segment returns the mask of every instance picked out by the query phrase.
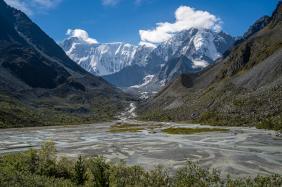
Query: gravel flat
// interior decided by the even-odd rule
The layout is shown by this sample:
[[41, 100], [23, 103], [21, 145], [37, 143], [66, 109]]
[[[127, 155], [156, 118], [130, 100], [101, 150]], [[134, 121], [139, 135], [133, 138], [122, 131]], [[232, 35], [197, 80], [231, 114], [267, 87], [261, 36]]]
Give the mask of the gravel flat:
[[[169, 168], [172, 173], [184, 164], [186, 160], [198, 161], [203, 167], [214, 168], [219, 169], [223, 175], [230, 174], [234, 176], [254, 176], [258, 174], [267, 175], [274, 173], [282, 174], [282, 139], [276, 138], [273, 131], [260, 130], [253, 128], [241, 128], [233, 127], [227, 132], [211, 132], [187, 135], [170, 135], [162, 133], [161, 129], [169, 127], [193, 127], [202, 128], [210, 126], [169, 123], [148, 122], [126, 121], [130, 123], [138, 124], [146, 128], [143, 131], [131, 133], [129, 132], [113, 133], [109, 132], [110, 126], [119, 122], [114, 122], [86, 125], [62, 127], [48, 127], [0, 130], [0, 154], [8, 153], [26, 150], [32, 147], [37, 149], [43, 141], [49, 140], [53, 140], [56, 144], [58, 150], [59, 156], [76, 157], [81, 154], [84, 155], [103, 155], [108, 159], [114, 161], [123, 160], [132, 165], [142, 165], [148, 170], [159, 164]], [[152, 130], [150, 126], [157, 126]]]

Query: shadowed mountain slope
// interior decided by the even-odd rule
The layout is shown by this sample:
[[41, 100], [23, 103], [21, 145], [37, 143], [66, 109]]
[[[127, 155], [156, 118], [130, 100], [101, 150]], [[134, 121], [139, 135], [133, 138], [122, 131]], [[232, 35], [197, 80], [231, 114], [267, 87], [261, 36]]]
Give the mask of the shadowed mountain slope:
[[101, 78], [96, 77], [88, 73], [67, 57], [63, 50], [48, 36], [22, 12], [10, 7], [2, 0], [0, 0], [0, 100], [0, 127], [32, 126], [70, 124], [110, 119], [127, 104], [129, 97], [117, 89], [113, 87]]

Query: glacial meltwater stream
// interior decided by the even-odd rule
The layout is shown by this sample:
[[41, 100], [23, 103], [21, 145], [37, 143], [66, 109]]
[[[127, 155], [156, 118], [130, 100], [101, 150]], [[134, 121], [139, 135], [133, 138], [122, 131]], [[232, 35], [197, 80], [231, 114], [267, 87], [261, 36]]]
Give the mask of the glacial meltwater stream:
[[[76, 157], [78, 155], [103, 155], [108, 159], [113, 161], [122, 160], [126, 161], [128, 164], [141, 165], [149, 169], [159, 164], [163, 165], [173, 171], [184, 164], [186, 160], [198, 161], [201, 166], [211, 168], [216, 168], [220, 170], [223, 175], [230, 174], [236, 176], [243, 176], [248, 175], [253, 176], [258, 174], [267, 175], [274, 173], [282, 174], [282, 140], [275, 137], [274, 132], [252, 128], [245, 128], [233, 127], [227, 132], [211, 132], [187, 135], [169, 135], [161, 132], [161, 129], [169, 127], [193, 127], [202, 128], [207, 126], [184, 124], [152, 122], [140, 122], [127, 119], [126, 123], [139, 124], [145, 128], [139, 132], [118, 132], [114, 133], [110, 131], [112, 125], [124, 123], [115, 121], [114, 122], [85, 125], [62, 127], [46, 127], [0, 130], [0, 154], [26, 150], [32, 147], [38, 148], [43, 141], [52, 140], [55, 142], [60, 156]], [[152, 130], [151, 125], [156, 127]]]

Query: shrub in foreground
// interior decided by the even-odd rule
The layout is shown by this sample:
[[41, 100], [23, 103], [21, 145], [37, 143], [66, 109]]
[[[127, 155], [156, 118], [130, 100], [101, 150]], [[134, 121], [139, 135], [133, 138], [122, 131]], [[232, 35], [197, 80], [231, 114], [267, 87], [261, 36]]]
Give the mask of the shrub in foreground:
[[0, 158], [0, 187], [27, 186], [27, 187], [40, 186], [56, 186], [60, 187], [83, 186], [106, 187], [182, 187], [204, 187], [208, 186], [217, 187], [274, 187], [278, 187], [282, 186], [282, 175], [263, 176], [240, 178], [235, 179], [231, 177], [223, 178], [218, 170], [209, 171], [192, 162], [188, 161], [183, 167], [177, 170], [174, 176], [169, 175], [166, 169], [160, 166], [148, 171], [140, 166], [127, 166], [124, 162], [116, 163], [107, 162], [102, 156], [82, 158], [80, 155], [77, 160], [73, 160], [65, 158], [58, 158], [56, 155], [56, 149], [54, 143], [49, 141], [43, 144], [40, 150], [31, 150], [19, 153], [3, 155]]

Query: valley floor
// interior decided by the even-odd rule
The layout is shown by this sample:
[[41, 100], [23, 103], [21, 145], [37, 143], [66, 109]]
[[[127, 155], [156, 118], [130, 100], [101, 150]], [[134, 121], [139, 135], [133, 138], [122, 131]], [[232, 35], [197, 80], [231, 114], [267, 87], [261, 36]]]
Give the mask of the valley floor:
[[[275, 173], [282, 174], [282, 140], [275, 136], [275, 131], [262, 130], [253, 128], [225, 127], [230, 131], [220, 132], [208, 132], [185, 135], [168, 135], [161, 130], [172, 127], [199, 128], [215, 128], [215, 127], [199, 125], [153, 122], [143, 122], [131, 120], [125, 120], [123, 121], [117, 121], [87, 125], [56, 127], [39, 127], [15, 129], [4, 129], [0, 130], [0, 154], [10, 153], [27, 150], [30, 148], [39, 148], [43, 141], [50, 140], [55, 141], [59, 156], [76, 157], [81, 154], [84, 155], [102, 155], [106, 158], [113, 161], [123, 160], [130, 165], [140, 165], [148, 169], [150, 169], [159, 164], [163, 165], [168, 168], [172, 173], [178, 168], [184, 165], [185, 160], [198, 161], [201, 166], [208, 168], [215, 168], [220, 170], [223, 175], [230, 174], [234, 176], [256, 176], [257, 174], [268, 175]], [[118, 128], [126, 128], [119, 131], [112, 131]]]

